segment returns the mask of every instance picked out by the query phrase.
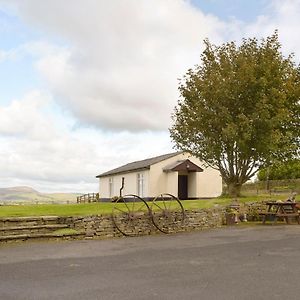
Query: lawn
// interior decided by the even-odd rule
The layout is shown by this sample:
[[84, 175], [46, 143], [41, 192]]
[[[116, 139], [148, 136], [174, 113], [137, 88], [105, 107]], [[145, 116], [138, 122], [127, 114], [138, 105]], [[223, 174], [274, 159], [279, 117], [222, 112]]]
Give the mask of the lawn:
[[[236, 201], [231, 198], [227, 197], [217, 197], [217, 198], [206, 200], [188, 200], [182, 201], [183, 204], [185, 209], [197, 209], [210, 208], [217, 205], [222, 206], [226, 206], [234, 201]], [[265, 194], [261, 194], [259, 195], [253, 195], [243, 196], [239, 198], [238, 199], [238, 203], [242, 205], [243, 204], [249, 202], [271, 201], [272, 200], [281, 200], [283, 201], [289, 198], [289, 194], [283, 195], [273, 195]], [[300, 196], [299, 194], [296, 198], [297, 201], [300, 201]]]
[[112, 203], [90, 203], [88, 204], [49, 204], [27, 205], [6, 205], [0, 207], [0, 217], [15, 216], [71, 216], [105, 214], [110, 214], [112, 210]]
[[[28, 205], [8, 205], [0, 206], [0, 217], [29, 216], [84, 216], [88, 215], [111, 214], [113, 209], [114, 203], [106, 203], [101, 203], [72, 204], [50, 204]], [[214, 207], [215, 206], [226, 206], [232, 202], [232, 198], [218, 197], [218, 198], [203, 200], [187, 200], [181, 202], [186, 210], [194, 210]], [[287, 195], [274, 196], [266, 195], [260, 195], [256, 196], [252, 196], [242, 197], [238, 199], [239, 203], [253, 202], [265, 200], [283, 200], [287, 199]], [[300, 198], [299, 194], [295, 200], [300, 201]]]

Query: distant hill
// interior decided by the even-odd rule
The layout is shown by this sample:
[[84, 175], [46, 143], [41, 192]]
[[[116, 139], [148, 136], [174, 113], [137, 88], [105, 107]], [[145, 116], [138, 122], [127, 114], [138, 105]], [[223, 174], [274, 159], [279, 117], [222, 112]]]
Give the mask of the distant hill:
[[76, 202], [76, 197], [81, 194], [71, 193], [41, 193], [34, 189], [30, 187], [24, 186], [18, 186], [16, 187], [0, 188], [0, 204], [21, 203], [59, 203], [72, 202]]
[[35, 193], [40, 194], [39, 192], [30, 187], [24, 186], [20, 186], [16, 187], [12, 187], [4, 188], [0, 188], [0, 195], [10, 194], [11, 193], [15, 194], [28, 193]]

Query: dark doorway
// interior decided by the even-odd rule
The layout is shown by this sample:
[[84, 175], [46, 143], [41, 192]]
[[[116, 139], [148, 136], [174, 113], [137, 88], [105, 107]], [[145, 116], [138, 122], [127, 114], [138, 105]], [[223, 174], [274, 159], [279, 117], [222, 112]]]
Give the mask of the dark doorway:
[[178, 175], [178, 197], [181, 201], [182, 200], [188, 199], [188, 175]]

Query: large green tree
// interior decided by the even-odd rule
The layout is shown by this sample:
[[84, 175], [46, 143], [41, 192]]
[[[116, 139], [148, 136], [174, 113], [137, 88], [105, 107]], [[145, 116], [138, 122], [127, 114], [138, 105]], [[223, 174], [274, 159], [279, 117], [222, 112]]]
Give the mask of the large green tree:
[[181, 95], [172, 117], [174, 123], [170, 129], [171, 137], [178, 149], [186, 151], [199, 158], [209, 166], [218, 170], [227, 186], [230, 196], [239, 195], [241, 187], [248, 180], [262, 167], [274, 161], [281, 161], [299, 154], [300, 102], [300, 68], [295, 64], [293, 54], [286, 57], [282, 54], [277, 32], [261, 41], [255, 38], [244, 39], [239, 46], [234, 42], [225, 43], [220, 46], [216, 46], [205, 40], [205, 49], [201, 56], [201, 62], [192, 69], [188, 70], [178, 86]]

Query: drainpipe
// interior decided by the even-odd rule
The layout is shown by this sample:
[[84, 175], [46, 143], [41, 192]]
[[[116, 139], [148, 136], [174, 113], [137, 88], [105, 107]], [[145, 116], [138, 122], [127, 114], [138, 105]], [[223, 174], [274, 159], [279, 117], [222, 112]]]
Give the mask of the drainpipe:
[[120, 189], [120, 197], [122, 197], [122, 191], [124, 187], [124, 182], [125, 178], [123, 176], [122, 178], [122, 185]]

